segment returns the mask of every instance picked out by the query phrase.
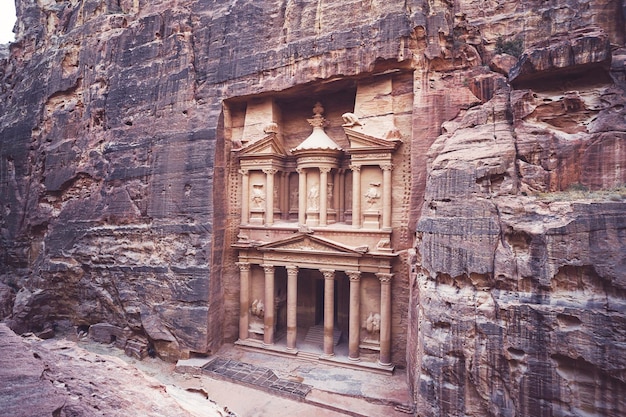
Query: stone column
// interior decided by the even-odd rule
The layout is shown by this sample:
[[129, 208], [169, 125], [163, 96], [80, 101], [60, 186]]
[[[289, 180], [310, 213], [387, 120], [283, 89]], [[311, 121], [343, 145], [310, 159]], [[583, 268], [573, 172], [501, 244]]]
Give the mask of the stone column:
[[375, 274], [380, 279], [381, 288], [380, 303], [381, 307], [380, 320], [380, 352], [379, 363], [384, 366], [391, 366], [391, 281], [394, 274], [382, 273]]
[[288, 283], [287, 284], [287, 349], [292, 350], [296, 349], [297, 327], [297, 286], [298, 266], [287, 266]]
[[266, 175], [266, 207], [265, 214], [266, 216], [265, 221], [265, 225], [268, 226], [272, 225], [274, 221], [274, 177], [277, 172], [277, 169], [273, 169], [263, 169], [263, 171]]
[[350, 295], [349, 318], [349, 359], [353, 361], [359, 361], [360, 326], [360, 280], [361, 272], [357, 271], [347, 271], [346, 274], [348, 275], [350, 283]]
[[334, 345], [333, 341], [334, 329], [334, 282], [335, 270], [320, 270], [325, 278], [324, 293], [324, 331], [323, 348], [325, 356], [334, 356]]
[[320, 172], [320, 176], [319, 195], [320, 199], [319, 216], [319, 226], [327, 226], [327, 219], [328, 197], [327, 191], [328, 175], [329, 171], [330, 173], [330, 168], [326, 167], [319, 168]]
[[298, 168], [297, 170], [299, 177], [299, 182], [298, 195], [299, 199], [298, 206], [298, 223], [303, 226], [306, 222], [307, 191], [306, 188], [307, 181], [306, 174], [306, 170], [302, 168]]
[[274, 325], [275, 297], [274, 282], [275, 278], [274, 273], [275, 269], [273, 265], [262, 265], [265, 273], [265, 287], [264, 302], [265, 306], [264, 317], [264, 345], [272, 345], [274, 342]]
[[248, 331], [249, 327], [249, 312], [250, 304], [249, 293], [250, 263], [238, 262], [237, 264], [240, 270], [240, 308], [239, 331], [239, 339], [243, 340], [249, 337]]
[[337, 201], [338, 221], [343, 223], [345, 220], [345, 170], [341, 169], [338, 176], [336, 187], [336, 194], [338, 199]]
[[242, 176], [242, 190], [241, 194], [242, 198], [241, 205], [241, 224], [245, 225], [249, 223], [249, 215], [250, 217], [249, 204], [250, 199], [249, 192], [249, 171], [246, 169], [240, 169], [239, 172]]
[[281, 201], [281, 206], [280, 204], [282, 214], [281, 218], [284, 220], [288, 220], [289, 214], [289, 172], [283, 172], [281, 176], [281, 193], [280, 197]]
[[352, 224], [353, 228], [361, 228], [362, 223], [361, 214], [361, 191], [360, 166], [355, 165], [351, 165], [350, 168], [352, 171], [353, 182], [352, 187], [353, 187], [352, 204]]
[[392, 198], [392, 185], [391, 178], [392, 168], [392, 164], [384, 164], [380, 166], [383, 171], [383, 205], [382, 222], [382, 226], [384, 230], [391, 230], [391, 222], [392, 206], [391, 202]]

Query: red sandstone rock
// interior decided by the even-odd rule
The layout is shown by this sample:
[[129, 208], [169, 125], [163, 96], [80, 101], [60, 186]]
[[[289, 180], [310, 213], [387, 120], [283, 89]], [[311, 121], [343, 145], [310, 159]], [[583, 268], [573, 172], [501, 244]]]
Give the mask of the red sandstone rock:
[[62, 340], [43, 341], [32, 337], [23, 339], [15, 334], [4, 324], [0, 324], [0, 382], [0, 408], [3, 415], [15, 417], [46, 416], [87, 416], [96, 415], [119, 416], [184, 416], [191, 415], [179, 406], [165, 391], [165, 387], [119, 359], [96, 355], [77, 347], [75, 343]]
[[508, 54], [499, 54], [494, 56], [489, 64], [491, 70], [502, 74], [508, 76], [510, 70], [518, 63], [518, 58]]
[[[509, 1], [313, 2], [123, 2], [18, 2], [18, 36], [7, 57], [0, 56], [0, 279], [18, 290], [9, 322], [18, 332], [40, 329], [62, 318], [77, 324], [107, 323], [150, 335], [158, 349], [172, 358], [195, 351], [205, 352], [237, 337], [238, 285], [233, 277], [236, 210], [230, 206], [229, 162], [223, 100], [302, 88], [291, 96], [311, 97], [334, 88], [336, 97], [373, 74], [396, 70], [405, 77], [394, 86], [393, 100], [406, 100], [406, 113], [394, 115], [406, 137], [401, 168], [412, 192], [393, 201], [409, 211], [395, 239], [410, 243], [417, 228], [417, 247], [401, 272], [411, 285], [394, 284], [394, 335], [408, 333], [407, 364], [418, 415], [511, 415], [526, 416], [598, 414], [616, 417], [625, 414], [624, 349], [624, 197], [577, 200], [560, 193], [575, 185], [603, 191], [625, 184], [625, 92], [623, 5], [618, 0], [530, 2]], [[489, 72], [497, 39], [521, 39], [527, 53], [512, 72], [514, 91], [501, 75]], [[45, 388], [51, 406], [58, 405], [55, 392]]]

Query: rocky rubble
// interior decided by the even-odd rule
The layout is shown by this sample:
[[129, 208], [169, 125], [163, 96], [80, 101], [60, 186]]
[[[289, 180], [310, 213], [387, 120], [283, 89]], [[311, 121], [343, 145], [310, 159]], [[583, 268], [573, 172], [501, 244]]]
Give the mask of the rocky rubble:
[[[2, 351], [0, 358], [0, 414], [13, 417], [48, 416], [156, 416], [193, 416], [198, 414], [188, 412], [166, 393], [165, 386], [117, 358], [95, 354], [78, 347], [76, 343], [61, 339], [44, 341], [32, 336], [24, 338], [18, 336], [5, 325], [0, 323], [0, 347]], [[226, 414], [207, 401], [202, 415], [219, 417]]]

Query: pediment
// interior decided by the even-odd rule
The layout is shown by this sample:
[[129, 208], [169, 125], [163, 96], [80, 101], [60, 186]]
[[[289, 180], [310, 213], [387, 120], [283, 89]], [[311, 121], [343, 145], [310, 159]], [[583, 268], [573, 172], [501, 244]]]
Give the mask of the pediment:
[[368, 250], [364, 248], [355, 248], [346, 246], [337, 242], [307, 234], [301, 233], [286, 239], [265, 244], [256, 248], [261, 251], [276, 251], [310, 253], [318, 253], [332, 255], [347, 255], [360, 256]]
[[276, 134], [272, 133], [257, 141], [249, 144], [238, 150], [238, 158], [245, 158], [274, 156], [283, 157], [288, 155], [288, 153], [278, 138]]
[[350, 145], [350, 149], [347, 151], [361, 151], [384, 152], [393, 152], [398, 146], [401, 140], [397, 139], [386, 139], [372, 136], [354, 128], [345, 127], [344, 130], [348, 138]]

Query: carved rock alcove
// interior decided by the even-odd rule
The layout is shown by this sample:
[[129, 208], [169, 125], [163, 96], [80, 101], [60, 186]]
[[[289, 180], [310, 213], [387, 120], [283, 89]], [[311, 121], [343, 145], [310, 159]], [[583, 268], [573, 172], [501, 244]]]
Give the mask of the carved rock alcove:
[[[239, 214], [238, 241], [231, 246], [237, 253], [240, 276], [239, 323], [239, 344], [294, 354], [305, 352], [333, 361], [348, 360], [355, 365], [391, 370], [392, 279], [399, 255], [392, 247], [392, 194], [393, 158], [401, 143], [401, 134], [395, 127], [385, 103], [372, 107], [382, 114], [362, 121], [358, 115], [372, 110], [336, 105], [335, 101], [328, 99], [333, 123], [327, 119], [323, 101], [310, 101], [313, 114], [306, 119], [308, 128], [275, 98], [257, 98], [239, 106], [239, 126], [232, 129], [235, 148], [232, 152], [232, 160], [237, 169], [239, 185]], [[357, 89], [354, 103], [365, 102], [364, 97], [374, 97], [371, 88]], [[378, 88], [391, 80], [375, 83]], [[343, 350], [342, 340], [347, 342], [347, 351]], [[376, 363], [370, 360], [372, 353], [377, 357]]]

